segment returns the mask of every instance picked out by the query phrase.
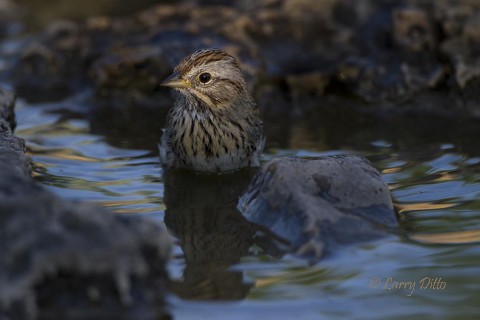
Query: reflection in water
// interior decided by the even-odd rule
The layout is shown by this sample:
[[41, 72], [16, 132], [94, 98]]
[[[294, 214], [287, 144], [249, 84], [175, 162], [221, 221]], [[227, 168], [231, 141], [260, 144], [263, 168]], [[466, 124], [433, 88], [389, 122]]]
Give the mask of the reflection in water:
[[168, 228], [179, 240], [184, 253], [186, 265], [183, 274], [182, 281], [175, 282], [172, 286], [173, 292], [184, 299], [221, 300], [236, 300], [245, 298], [250, 290], [251, 285], [244, 282], [242, 272], [228, 269], [234, 264], [239, 263], [242, 256], [246, 255], [251, 244], [255, 230], [239, 213], [236, 208], [239, 196], [243, 193], [255, 173], [255, 169], [246, 169], [234, 173], [218, 175], [214, 174], [202, 174], [191, 172], [187, 170], [167, 170], [164, 174], [165, 188], [164, 201], [166, 205], [165, 222]]

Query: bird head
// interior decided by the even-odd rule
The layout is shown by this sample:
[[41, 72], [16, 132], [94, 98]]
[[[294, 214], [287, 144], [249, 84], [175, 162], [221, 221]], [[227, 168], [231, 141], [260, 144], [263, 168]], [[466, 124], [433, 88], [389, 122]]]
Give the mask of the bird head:
[[170, 87], [176, 89], [182, 94], [188, 97], [196, 99], [211, 108], [224, 108], [229, 106], [246, 93], [246, 84], [238, 63], [235, 58], [221, 50], [215, 49], [199, 50], [183, 59], [175, 68], [174, 73], [161, 83], [162, 86]]

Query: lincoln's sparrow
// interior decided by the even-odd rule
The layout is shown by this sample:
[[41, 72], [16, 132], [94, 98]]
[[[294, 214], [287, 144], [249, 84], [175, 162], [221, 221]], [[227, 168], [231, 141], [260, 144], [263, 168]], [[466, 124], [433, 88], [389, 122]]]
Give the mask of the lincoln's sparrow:
[[253, 99], [248, 92], [245, 81], [236, 59], [221, 50], [213, 49], [198, 51], [185, 58], [176, 66], [173, 74], [161, 84], [178, 90], [175, 103], [169, 114], [166, 127], [163, 131], [160, 148], [160, 156], [163, 164], [173, 167], [183, 167], [199, 171], [214, 172], [235, 170], [246, 166], [259, 166], [259, 157], [264, 145], [263, 126], [259, 111]]

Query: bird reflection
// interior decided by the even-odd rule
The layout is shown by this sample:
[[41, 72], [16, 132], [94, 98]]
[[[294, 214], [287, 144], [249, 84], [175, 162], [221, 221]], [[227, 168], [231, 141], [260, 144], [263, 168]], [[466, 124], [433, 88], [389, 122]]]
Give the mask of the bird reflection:
[[165, 203], [167, 207], [165, 215], [165, 222], [170, 231], [178, 238], [184, 253], [186, 265], [182, 280], [172, 283], [172, 291], [181, 298], [188, 299], [217, 300], [236, 300], [245, 298], [252, 285], [244, 282], [241, 272], [229, 270], [231, 266], [239, 262], [241, 257], [245, 255], [252, 244], [255, 227], [244, 219], [237, 209], [238, 198], [244, 192], [255, 173], [256, 169], [249, 168], [232, 173], [219, 175], [215, 174], [201, 174], [186, 170], [169, 169], [164, 173], [165, 187]]

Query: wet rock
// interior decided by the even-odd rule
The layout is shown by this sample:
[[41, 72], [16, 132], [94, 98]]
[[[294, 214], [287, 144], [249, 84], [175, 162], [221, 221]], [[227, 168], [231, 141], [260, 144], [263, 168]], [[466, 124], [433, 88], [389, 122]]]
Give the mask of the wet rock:
[[387, 235], [390, 229], [397, 227], [397, 222], [388, 188], [379, 174], [364, 157], [352, 155], [339, 155], [307, 159], [292, 157], [275, 159], [267, 163], [256, 177], [249, 189], [240, 199], [239, 209], [248, 220], [266, 228], [290, 244], [287, 252], [315, 261], [326, 255], [335, 251], [339, 246], [378, 238]]
[[115, 215], [102, 208], [78, 202], [63, 201], [33, 181], [30, 176], [30, 161], [26, 154], [23, 140], [13, 135], [10, 125], [14, 123], [12, 114], [14, 98], [11, 93], [0, 90], [0, 193], [0, 289], [0, 319], [103, 319], [107, 318], [126, 319], [157, 319], [167, 314], [164, 301], [167, 278], [165, 263], [169, 256], [170, 239], [163, 228], [151, 221], [139, 218], [126, 218]]
[[12, 172], [19, 176], [30, 176], [31, 170], [29, 157], [24, 153], [26, 152], [24, 140], [13, 135], [13, 129], [15, 126], [15, 117], [14, 113], [15, 97], [14, 93], [0, 88], [0, 180], [5, 180], [4, 175], [12, 173]]
[[2, 175], [0, 186], [0, 219], [1, 245], [0, 271], [3, 276], [0, 282], [0, 316], [12, 319], [51, 319], [61, 317], [67, 319], [104, 318], [113, 317], [121, 319], [147, 318], [151, 320], [164, 313], [164, 297], [166, 290], [166, 278], [165, 263], [168, 256], [169, 241], [166, 232], [150, 221], [137, 219], [122, 219], [100, 208], [83, 204], [62, 201], [24, 177], [8, 173]]
[[[15, 94], [11, 91], [4, 89], [0, 88], [0, 121], [5, 121], [8, 125], [8, 129], [14, 130], [16, 125], [14, 109], [15, 103]], [[3, 129], [6, 130], [6, 128]]]

